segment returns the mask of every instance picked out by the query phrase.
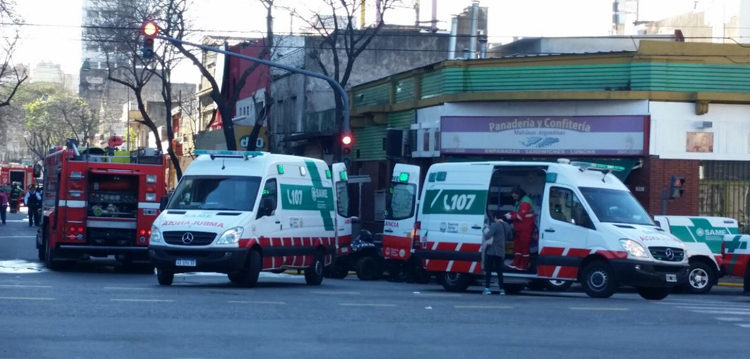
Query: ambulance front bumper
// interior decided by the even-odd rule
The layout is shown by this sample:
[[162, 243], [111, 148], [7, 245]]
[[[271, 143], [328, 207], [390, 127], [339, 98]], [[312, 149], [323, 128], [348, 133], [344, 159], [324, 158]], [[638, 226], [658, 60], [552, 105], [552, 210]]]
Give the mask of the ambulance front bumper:
[[646, 261], [624, 260], [611, 260], [611, 264], [613, 269], [613, 273], [618, 284], [626, 286], [643, 287], [670, 287], [679, 286], [687, 283], [689, 268], [688, 264], [671, 264], [650, 262]]
[[212, 272], [229, 273], [238, 271], [244, 268], [249, 252], [249, 248], [214, 248], [210, 249], [204, 248], [199, 249], [150, 246], [148, 251], [152, 264], [156, 267], [168, 269], [176, 273], [183, 272]]

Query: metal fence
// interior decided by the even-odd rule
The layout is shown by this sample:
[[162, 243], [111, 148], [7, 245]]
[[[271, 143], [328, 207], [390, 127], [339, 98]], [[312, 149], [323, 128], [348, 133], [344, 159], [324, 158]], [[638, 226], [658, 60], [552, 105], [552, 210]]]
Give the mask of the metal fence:
[[699, 187], [699, 211], [700, 215], [729, 217], [738, 220], [741, 233], [749, 233], [750, 227], [750, 213], [747, 212], [750, 208], [750, 181], [733, 181], [711, 180], [701, 180]]

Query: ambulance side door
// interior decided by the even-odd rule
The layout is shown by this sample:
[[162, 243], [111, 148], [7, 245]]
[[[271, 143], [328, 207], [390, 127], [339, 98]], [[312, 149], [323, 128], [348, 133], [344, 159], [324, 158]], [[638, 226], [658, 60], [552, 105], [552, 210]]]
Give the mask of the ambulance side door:
[[541, 215], [539, 233], [539, 266], [538, 270], [540, 275], [566, 279], [576, 278], [578, 261], [590, 253], [589, 242], [589, 237], [596, 234], [594, 224], [588, 212], [579, 195], [572, 189], [562, 185], [554, 184], [547, 184], [546, 193]]
[[349, 210], [350, 208], [348, 188], [348, 175], [346, 167], [344, 163], [332, 163], [332, 170], [333, 189], [335, 205], [335, 224], [336, 248], [337, 254], [345, 255], [349, 253], [352, 237], [352, 221], [358, 219], [350, 215]]
[[257, 207], [255, 224], [256, 224], [258, 238], [259, 237], [273, 238], [282, 236], [280, 232], [284, 229], [283, 224], [279, 215], [281, 210], [280, 206], [277, 178], [266, 178], [263, 186], [261, 192], [259, 203]]
[[420, 190], [420, 166], [399, 163], [394, 166], [391, 184], [387, 194], [386, 205], [386, 210], [383, 233], [383, 258], [406, 261], [411, 256], [413, 233], [417, 218], [417, 207]]

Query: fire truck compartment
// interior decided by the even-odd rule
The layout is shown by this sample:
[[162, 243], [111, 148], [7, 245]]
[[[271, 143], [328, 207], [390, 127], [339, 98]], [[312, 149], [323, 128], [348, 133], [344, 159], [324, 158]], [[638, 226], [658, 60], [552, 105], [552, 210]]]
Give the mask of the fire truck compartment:
[[91, 173], [90, 172], [89, 190], [87, 214], [89, 217], [112, 218], [136, 218], [138, 206], [138, 176], [134, 175]]

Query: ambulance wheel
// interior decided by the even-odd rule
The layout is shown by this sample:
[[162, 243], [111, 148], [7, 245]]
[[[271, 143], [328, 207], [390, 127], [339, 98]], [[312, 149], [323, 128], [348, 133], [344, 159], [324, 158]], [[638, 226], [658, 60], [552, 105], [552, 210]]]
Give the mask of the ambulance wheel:
[[445, 290], [451, 292], [461, 292], [465, 291], [468, 287], [470, 283], [470, 278], [466, 274], [450, 272], [445, 272], [442, 277], [442, 284]]
[[321, 285], [323, 278], [323, 268], [322, 255], [318, 254], [313, 256], [313, 261], [309, 267], [304, 270], [305, 281], [309, 285]]
[[694, 262], [690, 264], [687, 284], [686, 287], [689, 293], [698, 294], [703, 294], [709, 292], [716, 280], [716, 275], [710, 267], [703, 262]]
[[561, 292], [566, 291], [571, 287], [573, 283], [572, 281], [554, 280], [546, 280], [544, 284], [545, 288], [550, 291], [557, 292]]
[[159, 285], [165, 286], [169, 286], [173, 283], [174, 277], [174, 272], [171, 271], [157, 266], [156, 270], [157, 278]]
[[671, 293], [672, 287], [638, 287], [637, 290], [640, 296], [645, 299], [650, 300], [661, 300], [667, 297]]
[[590, 263], [585, 266], [582, 272], [581, 283], [586, 294], [594, 298], [607, 298], [613, 295], [616, 289], [616, 287], [610, 266], [604, 261], [599, 260]]
[[370, 257], [363, 257], [358, 260], [356, 264], [356, 268], [357, 276], [360, 280], [367, 281], [377, 280], [381, 277], [382, 273], [382, 268], [380, 264], [376, 258]]
[[258, 280], [262, 267], [262, 260], [260, 252], [257, 250], [251, 250], [248, 257], [247, 264], [245, 271], [241, 276], [240, 284], [247, 287], [253, 287], [257, 284]]

